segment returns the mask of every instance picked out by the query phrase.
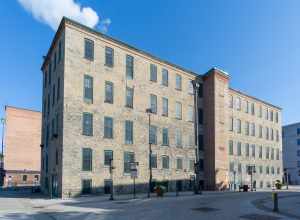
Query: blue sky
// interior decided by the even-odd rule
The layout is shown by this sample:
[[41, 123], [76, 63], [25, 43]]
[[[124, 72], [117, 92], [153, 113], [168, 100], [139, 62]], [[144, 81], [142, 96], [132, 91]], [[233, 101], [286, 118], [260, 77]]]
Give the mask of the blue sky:
[[[298, 95], [300, 91], [300, 61], [300, 15], [299, 11], [300, 1], [294, 0], [285, 1], [275, 0], [229, 1], [223, 0], [215, 1], [193, 0], [189, 1], [171, 0], [134, 1], [94, 0], [75, 1], [81, 5], [90, 7], [100, 16], [100, 23], [96, 26], [101, 29], [101, 19], [109, 19], [113, 22], [109, 25], [107, 34], [160, 57], [201, 74], [214, 66], [221, 68], [231, 75], [231, 87], [238, 89], [283, 108], [283, 124], [300, 121], [300, 104]], [[0, 37], [1, 47], [0, 62], [1, 70], [0, 79], [1, 83], [0, 92], [0, 115], [4, 115], [4, 105], [10, 105], [33, 109], [41, 110], [42, 75], [40, 69], [43, 54], [45, 55], [55, 33], [50, 26], [35, 19], [29, 12], [25, 10], [17, 0], [6, 1], [0, 8]]]

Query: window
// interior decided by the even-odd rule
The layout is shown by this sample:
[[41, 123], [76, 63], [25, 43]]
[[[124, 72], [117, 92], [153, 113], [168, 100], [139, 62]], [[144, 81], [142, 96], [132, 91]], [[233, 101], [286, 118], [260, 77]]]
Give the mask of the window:
[[162, 133], [162, 145], [167, 146], [169, 145], [169, 141], [168, 128], [163, 128]]
[[104, 165], [106, 166], [110, 166], [111, 164], [111, 160], [113, 160], [113, 151], [111, 150], [104, 150]]
[[266, 174], [269, 174], [270, 172], [268, 165], [266, 168]]
[[151, 167], [153, 168], [157, 168], [157, 155], [155, 154], [151, 154]]
[[188, 146], [190, 147], [194, 147], [195, 146], [194, 141], [194, 136], [190, 134], [188, 136]]
[[251, 136], [255, 136], [255, 124], [253, 123], [251, 123]]
[[176, 161], [176, 169], [178, 170], [182, 170], [183, 168], [183, 159], [181, 158], [177, 158]]
[[245, 124], [245, 133], [248, 137], [249, 136], [250, 124], [251, 123], [247, 122]]
[[259, 173], [262, 174], [263, 172], [263, 166], [259, 166]]
[[82, 151], [82, 171], [92, 171], [92, 149], [88, 148], [83, 148]]
[[149, 143], [152, 144], [157, 144], [157, 127], [152, 125], [150, 126], [149, 135]]
[[300, 146], [300, 139], [297, 139], [297, 145]]
[[271, 160], [274, 160], [274, 148], [271, 148]]
[[276, 160], [279, 160], [279, 149], [276, 149]]
[[259, 146], [259, 158], [262, 159], [262, 146]]
[[86, 179], [82, 180], [82, 194], [87, 194], [91, 193], [92, 189], [92, 180], [90, 179]]
[[280, 131], [276, 130], [276, 141], [279, 142], [279, 132]]
[[125, 123], [125, 143], [128, 144], [133, 144], [133, 121], [126, 120]]
[[93, 77], [86, 75], [84, 75], [84, 101], [87, 103], [93, 103]]
[[237, 119], [236, 123], [237, 121], [237, 133], [241, 133], [241, 120], [239, 119]]
[[229, 155], [233, 155], [233, 142], [231, 139], [229, 142]]
[[134, 58], [132, 56], [128, 55], [126, 55], [126, 75], [127, 79], [133, 79], [134, 67]]
[[180, 75], [178, 74], [176, 74], [176, 88], [177, 90], [181, 90], [182, 88], [182, 79]]
[[263, 128], [260, 124], [259, 126], [259, 138], [262, 138], [263, 136]]
[[193, 93], [194, 95], [193, 82], [191, 79], [188, 83], [188, 93], [192, 95]]
[[233, 108], [233, 100], [234, 100], [232, 95], [230, 95], [229, 100], [229, 107], [232, 108]]
[[203, 124], [203, 110], [200, 108], [198, 108], [198, 122], [199, 124]]
[[249, 103], [250, 102], [246, 101], [246, 107], [245, 112], [248, 113], [249, 113]]
[[182, 104], [180, 102], [176, 102], [175, 107], [176, 114], [176, 118], [181, 120], [182, 118]]
[[124, 173], [130, 173], [131, 171], [131, 163], [134, 163], [135, 161], [135, 156], [133, 152], [124, 152]]
[[57, 54], [55, 51], [54, 56], [54, 61], [53, 59], [54, 67], [54, 72], [56, 70], [57, 64]]
[[249, 147], [249, 143], [246, 143], [245, 146], [245, 154], [248, 158], [249, 156], [249, 151], [250, 151]]
[[240, 97], [237, 97], [236, 100], [236, 110], [240, 111], [241, 109], [241, 101]]
[[273, 128], [270, 129], [271, 132], [270, 137], [271, 135], [271, 140], [274, 140], [274, 132]]
[[200, 150], [204, 150], [204, 139], [202, 134], [199, 134], [198, 137], [198, 149]]
[[105, 65], [109, 67], [113, 67], [114, 65], [114, 51], [113, 49], [109, 47], [105, 47]]
[[270, 113], [270, 120], [273, 121], [274, 117], [273, 116], [274, 112], [273, 114], [273, 110], [271, 110]]
[[51, 85], [51, 81], [52, 69], [52, 64], [50, 59], [50, 62], [48, 66], [48, 71], [49, 75], [48, 80], [48, 84]]
[[266, 159], [269, 159], [270, 149], [268, 146], [266, 149]]
[[251, 114], [254, 115], [255, 115], [255, 104], [253, 102], [251, 105]]
[[150, 94], [150, 106], [152, 113], [156, 114], [157, 112], [157, 96], [153, 94]]
[[177, 147], [181, 148], [182, 146], [182, 134], [180, 129], [176, 128], [175, 131], [175, 141], [176, 147]]
[[277, 124], [279, 120], [279, 114], [280, 113], [276, 112], [275, 120]]
[[111, 103], [112, 105], [113, 101], [113, 83], [108, 81], [105, 81], [105, 102], [107, 103]]
[[55, 164], [58, 165], [58, 161], [59, 159], [58, 156], [59, 158], [58, 154], [58, 150], [56, 148], [55, 155]]
[[262, 110], [262, 106], [260, 106], [259, 109], [259, 117], [262, 118], [262, 113], [263, 115]]
[[265, 128], [266, 134], [266, 139], [269, 140], [269, 128], [267, 127]]
[[27, 180], [27, 175], [23, 175], [22, 178], [23, 182], [26, 182]]
[[167, 86], [168, 86], [168, 70], [166, 69], [162, 69], [162, 85]]
[[126, 87], [126, 107], [133, 108], [133, 103], [134, 89], [129, 87]]
[[277, 169], [277, 173], [279, 176], [280, 172], [280, 167], [278, 167]]
[[297, 135], [300, 135], [300, 128], [297, 128]]
[[266, 108], [265, 115], [265, 119], [268, 120], [269, 118], [269, 112], [268, 108]]
[[275, 174], [275, 170], [274, 167], [271, 167], [271, 172], [273, 176]]
[[47, 86], [47, 76], [48, 74], [46, 70], [44, 73], [44, 88], [48, 87]]
[[164, 116], [168, 116], [168, 99], [163, 97], [162, 99], [163, 111], [162, 115]]
[[230, 162], [229, 167], [230, 172], [234, 172], [235, 171], [234, 168], [234, 162]]
[[113, 118], [109, 117], [104, 117], [104, 138], [112, 139], [113, 137]]
[[193, 113], [194, 111], [193, 106], [188, 106], [188, 121], [193, 122]]
[[253, 143], [251, 147], [252, 149], [252, 157], [255, 158], [256, 151], [255, 150], [255, 145]]
[[242, 164], [240, 163], [238, 163], [238, 173], [242, 173]]
[[204, 167], [204, 160], [203, 159], [199, 159], [199, 171], [203, 171]]
[[240, 156], [242, 155], [241, 146], [241, 142], [238, 142], [237, 145], [237, 155]]
[[157, 66], [153, 64], [150, 64], [150, 81], [157, 82]]
[[84, 45], [84, 57], [89, 60], [93, 61], [94, 59], [94, 42], [92, 40], [86, 39], [85, 38]]
[[300, 161], [297, 161], [297, 167], [300, 167]]
[[190, 159], [189, 162], [189, 171], [194, 171], [194, 166], [195, 162], [194, 159]]
[[169, 156], [162, 156], [162, 168], [165, 169], [169, 169]]
[[229, 131], [233, 131], [234, 124], [234, 120], [233, 117], [230, 117], [229, 120]]
[[83, 135], [92, 136], [93, 134], [93, 114], [91, 113], [85, 113], [87, 112], [83, 113]]

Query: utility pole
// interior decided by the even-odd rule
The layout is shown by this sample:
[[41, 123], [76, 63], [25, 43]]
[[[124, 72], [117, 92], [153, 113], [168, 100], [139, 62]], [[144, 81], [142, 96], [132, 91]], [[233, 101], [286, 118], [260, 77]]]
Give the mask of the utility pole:
[[148, 186], [149, 184], [148, 189], [148, 198], [150, 198], [152, 182], [152, 163], [151, 158], [152, 154], [152, 150], [151, 143], [152, 145], [150, 138], [151, 121], [151, 116], [152, 110], [153, 109], [150, 108], [146, 109], [146, 113], [148, 113], [148, 131], [149, 135], [148, 133], [149, 138], [148, 136], [149, 142], [149, 181]]
[[199, 174], [200, 170], [199, 163], [199, 146], [198, 141], [199, 143], [198, 136], [198, 91], [200, 86], [198, 82], [195, 80], [192, 81], [194, 96], [194, 126], [195, 144], [195, 155], [196, 161], [194, 166], [195, 172], [195, 177], [194, 192], [195, 194], [199, 194]]

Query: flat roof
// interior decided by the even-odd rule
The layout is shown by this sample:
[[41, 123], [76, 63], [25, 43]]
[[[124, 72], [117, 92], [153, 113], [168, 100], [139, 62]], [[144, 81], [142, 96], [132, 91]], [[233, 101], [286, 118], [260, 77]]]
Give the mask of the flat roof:
[[300, 122], [297, 122], [293, 123], [282, 126], [283, 128], [288, 127], [299, 125], [300, 125]]
[[30, 109], [21, 107], [17, 107], [8, 105], [5, 105], [5, 110], [8, 108], [17, 109], [18, 110], [29, 111], [34, 112], [41, 113], [41, 111]]

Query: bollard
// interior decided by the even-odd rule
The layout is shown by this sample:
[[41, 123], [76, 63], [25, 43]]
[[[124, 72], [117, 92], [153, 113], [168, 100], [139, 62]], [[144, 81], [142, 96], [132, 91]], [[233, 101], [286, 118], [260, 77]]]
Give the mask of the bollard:
[[273, 212], [278, 212], [278, 195], [275, 191], [273, 194], [272, 192], [273, 201], [274, 205], [273, 206]]

